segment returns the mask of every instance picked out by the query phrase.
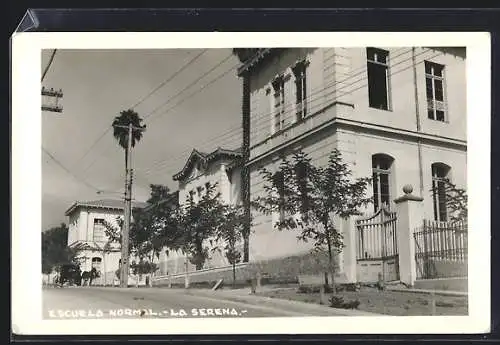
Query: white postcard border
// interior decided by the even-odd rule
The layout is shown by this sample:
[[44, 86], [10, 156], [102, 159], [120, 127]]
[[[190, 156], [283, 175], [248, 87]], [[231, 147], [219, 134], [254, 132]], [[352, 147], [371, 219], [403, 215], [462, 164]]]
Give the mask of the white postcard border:
[[[447, 32], [415, 33], [331, 33], [327, 32], [315, 33], [248, 33], [17, 33], [12, 38], [12, 240], [12, 328], [16, 334], [260, 334], [264, 333], [283, 334], [326, 333], [339, 334], [382, 333], [481, 333], [489, 331], [490, 325], [490, 188], [491, 76], [490, 37], [488, 33]], [[40, 86], [42, 49], [118, 49], [263, 47], [322, 47], [335, 46], [354, 47], [368, 45], [393, 46], [467, 46], [467, 100], [469, 224], [469, 316], [361, 317], [295, 317], [287, 318], [201, 319], [111, 320], [42, 320], [41, 303], [41, 202], [41, 108]]]

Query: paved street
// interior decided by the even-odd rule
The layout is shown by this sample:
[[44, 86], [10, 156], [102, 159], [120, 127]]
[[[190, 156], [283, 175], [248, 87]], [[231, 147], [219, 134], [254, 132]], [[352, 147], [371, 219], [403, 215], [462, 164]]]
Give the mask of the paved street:
[[193, 291], [187, 292], [181, 289], [143, 288], [127, 288], [129, 289], [94, 287], [70, 287], [66, 288], [43, 288], [43, 317], [54, 319], [89, 318], [146, 318], [199, 317], [267, 317], [320, 315], [325, 314], [320, 310], [313, 310], [308, 306], [302, 304], [291, 306], [266, 303], [266, 299], [256, 299], [250, 302], [229, 300], [216, 294], [207, 296]]

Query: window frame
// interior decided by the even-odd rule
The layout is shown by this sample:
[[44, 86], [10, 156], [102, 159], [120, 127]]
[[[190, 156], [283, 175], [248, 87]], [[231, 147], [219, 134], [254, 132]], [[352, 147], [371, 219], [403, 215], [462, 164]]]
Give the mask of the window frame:
[[[372, 47], [367, 47], [366, 50], [367, 75], [368, 97], [368, 104], [369, 108], [386, 111], [392, 111], [393, 109], [392, 105], [390, 69], [390, 51], [384, 49]], [[386, 99], [387, 107], [385, 108], [376, 107], [370, 103], [370, 77], [369, 68], [370, 64], [378, 65], [384, 67], [385, 69]], [[374, 50], [377, 54], [377, 52], [381, 52], [385, 54], [385, 63], [380, 61], [371, 59], [369, 51]]]
[[[90, 265], [91, 269], [95, 267], [95, 269], [99, 272], [101, 271], [102, 265], [102, 258], [98, 257], [99, 256], [94, 256], [90, 261]], [[94, 262], [99, 264], [96, 267], [94, 264]]]
[[286, 97], [285, 92], [285, 85], [286, 81], [284, 75], [279, 75], [271, 82], [272, 100], [272, 125], [273, 133], [277, 133], [285, 128], [285, 124], [284, 120], [285, 116], [285, 101]]
[[[384, 203], [382, 199], [382, 185], [380, 177], [382, 175], [387, 175], [387, 199], [385, 205], [388, 210], [392, 209], [391, 208], [392, 183], [393, 175], [393, 170], [394, 158], [388, 155], [384, 154], [376, 154], [372, 156], [372, 174], [373, 182], [372, 186], [374, 210], [375, 213], [379, 211]], [[388, 167], [387, 170], [381, 167], [382, 163], [387, 163]]]
[[310, 62], [306, 60], [302, 60], [295, 64], [291, 69], [294, 76], [295, 90], [295, 108], [296, 122], [300, 121], [306, 117], [308, 113], [308, 98], [307, 91], [308, 93], [307, 82], [307, 70]]
[[[427, 111], [427, 118], [430, 120], [448, 123], [448, 111], [446, 95], [446, 66], [432, 61], [425, 60], [424, 63], [425, 87], [426, 91]], [[436, 80], [441, 81], [442, 93], [442, 101], [436, 100]], [[432, 90], [432, 99], [429, 99], [427, 92], [427, 81], [429, 79], [431, 80]], [[439, 102], [442, 104], [443, 120], [439, 120], [437, 117], [437, 112], [442, 110], [438, 109]], [[435, 75], [434, 70], [435, 67], [441, 67], [441, 76]], [[431, 73], [427, 73], [427, 66], [429, 65], [431, 69]], [[429, 117], [429, 112], [432, 110], [433, 118]]]
[[[447, 180], [449, 181], [450, 177], [451, 167], [443, 163], [433, 163], [431, 166], [431, 177], [433, 206], [434, 220], [440, 222], [447, 222], [449, 217], [449, 211], [447, 201], [446, 188], [444, 191], [444, 200], [440, 199], [442, 195], [439, 190], [439, 183], [443, 183]], [[440, 170], [443, 176], [436, 176]], [[440, 209], [444, 205], [444, 210]]]
[[[106, 242], [105, 225], [105, 219], [103, 218], [94, 218], [93, 221], [92, 237], [92, 241], [98, 243], [102, 243]], [[96, 229], [100, 230], [102, 232], [98, 233], [101, 236], [96, 236]], [[97, 240], [102, 237], [102, 240]]]

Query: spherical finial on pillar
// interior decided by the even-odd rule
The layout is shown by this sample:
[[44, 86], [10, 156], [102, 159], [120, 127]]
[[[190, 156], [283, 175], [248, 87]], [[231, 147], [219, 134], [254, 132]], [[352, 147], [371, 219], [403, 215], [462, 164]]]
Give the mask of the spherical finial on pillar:
[[413, 192], [413, 188], [412, 185], [408, 184], [403, 187], [403, 192], [406, 194], [411, 194]]

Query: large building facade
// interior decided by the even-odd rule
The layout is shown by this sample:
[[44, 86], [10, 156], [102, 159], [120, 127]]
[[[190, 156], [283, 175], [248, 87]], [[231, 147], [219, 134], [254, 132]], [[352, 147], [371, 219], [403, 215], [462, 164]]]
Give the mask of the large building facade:
[[[465, 48], [396, 47], [340, 48], [234, 49], [242, 62], [237, 74], [243, 79], [243, 153], [246, 163], [242, 176], [243, 200], [249, 201], [264, 193], [263, 180], [258, 171], [262, 166], [272, 170], [279, 164], [282, 157], [288, 157], [297, 150], [307, 153], [316, 165], [324, 165], [333, 149], [338, 149], [353, 173], [353, 177], [373, 177], [373, 184], [368, 191], [374, 199], [373, 205], [365, 211], [366, 215], [374, 214], [384, 206], [389, 212], [395, 209], [394, 200], [403, 194], [403, 186], [412, 185], [414, 194], [423, 198], [424, 219], [439, 221], [449, 220], [440, 180], [447, 178], [461, 188], [466, 188], [467, 147], [466, 132], [466, 63]], [[249, 261], [283, 258], [312, 250], [311, 244], [296, 240], [297, 233], [274, 230], [273, 223], [279, 215], [268, 216], [252, 211], [252, 234], [249, 240]], [[340, 257], [340, 272], [344, 272], [348, 281], [362, 280], [356, 256], [356, 225], [341, 227], [347, 245]]]

